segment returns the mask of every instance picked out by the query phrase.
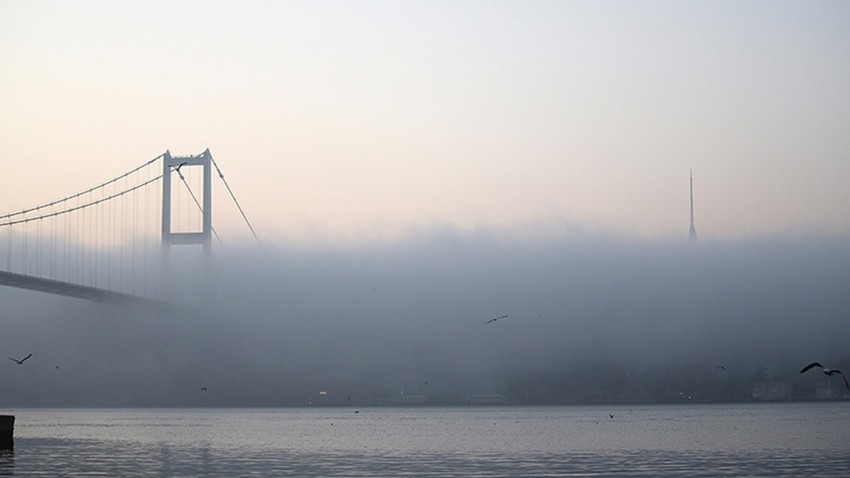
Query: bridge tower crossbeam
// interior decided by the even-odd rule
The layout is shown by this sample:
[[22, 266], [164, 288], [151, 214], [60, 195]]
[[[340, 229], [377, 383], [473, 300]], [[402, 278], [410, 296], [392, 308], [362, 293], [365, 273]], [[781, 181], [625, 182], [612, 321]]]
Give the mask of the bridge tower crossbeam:
[[[164, 257], [168, 257], [168, 251], [172, 245], [199, 244], [203, 246], [205, 258], [211, 257], [212, 233], [212, 190], [211, 186], [212, 170], [212, 159], [210, 151], [207, 149], [199, 155], [181, 156], [172, 156], [168, 150], [163, 154], [162, 212], [161, 216], [162, 222], [162, 244]], [[181, 168], [199, 166], [203, 168], [202, 226], [201, 231], [187, 232], [172, 232], [171, 221], [172, 172], [176, 172], [182, 178]]]

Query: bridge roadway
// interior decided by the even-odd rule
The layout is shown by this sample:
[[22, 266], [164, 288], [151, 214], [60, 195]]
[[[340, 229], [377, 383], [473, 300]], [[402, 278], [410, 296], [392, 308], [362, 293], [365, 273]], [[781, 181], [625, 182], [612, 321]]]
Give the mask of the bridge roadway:
[[60, 295], [98, 302], [121, 305], [153, 305], [162, 303], [155, 300], [129, 294], [59, 281], [10, 272], [0, 271], [0, 285]]

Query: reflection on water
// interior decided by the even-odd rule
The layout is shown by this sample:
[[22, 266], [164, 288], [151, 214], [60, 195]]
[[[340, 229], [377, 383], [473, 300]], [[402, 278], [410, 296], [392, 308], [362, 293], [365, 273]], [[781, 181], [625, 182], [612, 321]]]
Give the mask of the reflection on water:
[[14, 459], [15, 459], [13, 450], [8, 450], [2, 449], [0, 452], [0, 476], [14, 476]]
[[605, 407], [453, 409], [368, 409], [356, 414], [347, 409], [299, 410], [19, 410], [15, 453], [0, 454], [0, 475], [53, 476], [57, 475], [152, 476], [523, 476], [850, 476], [850, 433], [845, 429], [850, 421], [850, 404], [756, 406]]

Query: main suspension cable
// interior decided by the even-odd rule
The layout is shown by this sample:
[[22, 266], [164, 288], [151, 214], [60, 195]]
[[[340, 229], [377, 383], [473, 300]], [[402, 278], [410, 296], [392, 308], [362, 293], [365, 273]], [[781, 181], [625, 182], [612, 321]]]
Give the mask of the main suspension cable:
[[[17, 212], [0, 215], [0, 220], [9, 218], [45, 208], [76, 198], [113, 183], [153, 163], [163, 157], [165, 153], [164, 153], [146, 162], [134, 169], [128, 172], [114, 178], [99, 185], [61, 199], [37, 206], [22, 210]], [[42, 216], [46, 218], [51, 216]]]
[[[136, 190], [162, 178], [162, 174], [145, 182], [119, 192], [112, 195], [95, 200], [90, 200], [89, 202], [59, 211], [32, 217], [15, 220], [11, 220], [4, 223], [0, 223], [0, 227], [16, 225], [21, 223], [25, 224], [31, 221], [54, 217], [69, 213], [102, 203]], [[31, 211], [35, 209], [30, 209]]]
[[[204, 212], [202, 207], [194, 193], [183, 175], [181, 171], [177, 171], [179, 177], [188, 191], [191, 197], [201, 213], [203, 215]], [[210, 227], [212, 232], [218, 240], [219, 244], [224, 244], [212, 225]]]
[[226, 188], [237, 207], [250, 230], [258, 243], [259, 239], [247, 217], [231, 189], [219, 167], [212, 156], [210, 154], [210, 158], [220, 178], [223, 182]]

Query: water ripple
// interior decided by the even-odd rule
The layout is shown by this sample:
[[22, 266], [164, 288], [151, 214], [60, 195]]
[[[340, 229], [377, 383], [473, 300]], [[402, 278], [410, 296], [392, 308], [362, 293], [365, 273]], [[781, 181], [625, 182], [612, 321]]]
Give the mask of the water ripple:
[[849, 433], [845, 424], [850, 422], [850, 407], [846, 404], [806, 405], [802, 406], [632, 407], [615, 410], [584, 407], [525, 409], [371, 409], [355, 415], [349, 410], [19, 410], [14, 452], [0, 452], [0, 476], [334, 476], [609, 477], [748, 477], [850, 476]]
[[655, 451], [544, 453], [465, 453], [333, 452], [299, 453], [269, 450], [250, 450], [184, 446], [164, 444], [151, 448], [129, 443], [58, 439], [42, 440], [25, 439], [19, 442], [17, 451], [0, 455], [0, 475], [53, 476], [57, 474], [80, 476], [307, 476], [462, 476], [481, 477], [514, 476], [543, 477], [740, 477], [850, 476], [850, 458], [844, 453], [836, 451], [815, 454], [780, 450], [746, 453]]

